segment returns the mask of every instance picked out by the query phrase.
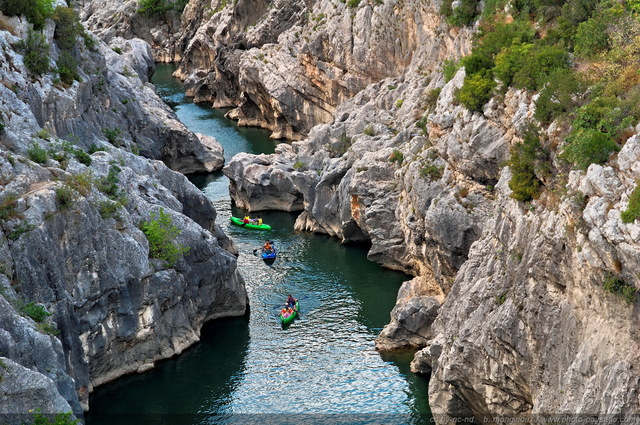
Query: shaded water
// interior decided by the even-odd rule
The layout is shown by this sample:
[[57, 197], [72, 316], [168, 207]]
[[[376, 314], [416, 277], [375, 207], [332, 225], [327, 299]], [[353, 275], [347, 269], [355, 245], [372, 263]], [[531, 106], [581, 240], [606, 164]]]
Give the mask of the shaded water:
[[[120, 424], [295, 423], [401, 423], [420, 424], [429, 420], [426, 379], [409, 373], [410, 355], [382, 356], [374, 348], [374, 340], [387, 322], [399, 288], [407, 275], [383, 269], [366, 259], [366, 248], [341, 245], [336, 239], [293, 231], [295, 215], [281, 212], [264, 212], [261, 217], [274, 228], [270, 233], [245, 229], [230, 225], [228, 217], [244, 213], [232, 207], [228, 192], [228, 181], [221, 173], [191, 176], [192, 182], [202, 189], [216, 206], [219, 222], [241, 251], [237, 262], [247, 285], [251, 309], [247, 317], [219, 320], [205, 325], [200, 342], [179, 357], [162, 362], [153, 370], [144, 374], [126, 377], [97, 389], [90, 399], [91, 410], [87, 423], [91, 425], [116, 423]], [[181, 85], [170, 77], [172, 66], [159, 65], [153, 80], [162, 96], [172, 102], [180, 119], [193, 130], [214, 136], [224, 145], [226, 157], [241, 151], [271, 153], [275, 145], [266, 132], [255, 129], [239, 129], [219, 111], [191, 103], [183, 94]], [[289, 292], [300, 299], [301, 315], [284, 329], [278, 321], [278, 310]], [[275, 241], [280, 255], [270, 267], [252, 253], [266, 238]]]

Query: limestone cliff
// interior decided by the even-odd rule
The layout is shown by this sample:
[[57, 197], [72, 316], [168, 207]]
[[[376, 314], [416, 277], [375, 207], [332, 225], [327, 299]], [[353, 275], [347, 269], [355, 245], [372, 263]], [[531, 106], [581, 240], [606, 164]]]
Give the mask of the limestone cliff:
[[[365, 88], [336, 107], [331, 123], [314, 126], [305, 140], [278, 146], [275, 155], [238, 155], [223, 170], [231, 180], [230, 191], [237, 205], [250, 210], [273, 209], [301, 211], [295, 229], [331, 234], [346, 242], [370, 242], [369, 259], [416, 276], [401, 288], [391, 321], [377, 340], [378, 349], [421, 348], [413, 363], [414, 372], [431, 373], [430, 405], [439, 418], [475, 415], [479, 420], [519, 414], [583, 413], [597, 416], [640, 412], [637, 392], [640, 376], [635, 367], [640, 349], [636, 296], [630, 303], [602, 288], [607, 279], [626, 283], [634, 292], [640, 285], [637, 274], [638, 223], [625, 224], [620, 219], [637, 179], [638, 128], [627, 134], [622, 151], [604, 166], [593, 165], [587, 170], [559, 176], [539, 200], [527, 204], [511, 199], [510, 169], [504, 166], [512, 146], [522, 140], [536, 108], [536, 96], [527, 91], [510, 89], [486, 103], [481, 113], [473, 113], [456, 101], [455, 94], [466, 76], [463, 68], [446, 84], [441, 73], [441, 58], [464, 51], [468, 41], [463, 31], [450, 44], [444, 43], [440, 55], [430, 56], [430, 45], [417, 47], [410, 63]], [[564, 132], [556, 123], [543, 129], [545, 139], [559, 145]], [[286, 45], [284, 34], [272, 49]], [[405, 14], [414, 3], [403, 4]], [[317, 2], [312, 10], [323, 10]]]
[[[27, 23], [18, 18], [3, 18], [0, 40], [3, 53], [0, 103], [0, 401], [2, 423], [24, 423], [26, 412], [39, 410], [44, 414], [73, 411], [79, 418], [88, 407], [88, 395], [95, 387], [125, 374], [152, 368], [156, 361], [176, 355], [198, 340], [202, 323], [218, 317], [244, 315], [248, 296], [236, 267], [236, 248], [216, 223], [216, 211], [206, 197], [183, 176], [170, 168], [184, 172], [217, 170], [222, 164], [222, 150], [215, 140], [193, 134], [184, 127], [145, 80], [153, 68], [149, 46], [140, 40], [118, 40], [118, 52], [97, 39], [91, 48], [82, 43], [80, 36], [73, 52], [78, 61], [78, 78], [69, 85], [62, 84], [51, 71], [37, 77], [27, 70], [19, 39], [27, 37]], [[143, 224], [161, 220], [176, 227], [162, 241], [180, 249], [176, 260], [151, 252], [153, 247], [143, 231]], [[47, 21], [44, 32], [53, 59], [61, 54], [54, 35], [54, 21]]]
[[[274, 155], [237, 155], [224, 169], [236, 204], [250, 211], [277, 209], [301, 212], [295, 229], [326, 233], [347, 242], [371, 242], [370, 259], [416, 276], [402, 287], [390, 322], [377, 340], [378, 349], [421, 348], [412, 365], [416, 372], [431, 373], [430, 403], [440, 419], [471, 415], [488, 420], [503, 415], [547, 413], [582, 413], [593, 415], [639, 413], [640, 374], [635, 366], [640, 352], [637, 311], [639, 224], [620, 221], [638, 177], [638, 128], [628, 128], [621, 151], [605, 164], [555, 176], [539, 199], [525, 204], [510, 197], [511, 170], [505, 166], [511, 148], [522, 140], [536, 108], [537, 94], [505, 87], [479, 111], [471, 112], [455, 98], [466, 76], [463, 68], [448, 82], [443, 77], [443, 61], [468, 54], [476, 25], [451, 29], [441, 14], [441, 2], [421, 1], [210, 1], [191, 1], [184, 14], [208, 9], [209, 13], [192, 16], [179, 41], [184, 48], [178, 72], [197, 101], [236, 108], [229, 114], [243, 125], [257, 125], [273, 130], [273, 136], [300, 140], [279, 145]], [[563, 143], [567, 123], [555, 122], [541, 128], [546, 140], [557, 146]], [[630, 301], [605, 291], [602, 283], [614, 279], [632, 289]], [[556, 171], [563, 169], [555, 150], [548, 161]]]

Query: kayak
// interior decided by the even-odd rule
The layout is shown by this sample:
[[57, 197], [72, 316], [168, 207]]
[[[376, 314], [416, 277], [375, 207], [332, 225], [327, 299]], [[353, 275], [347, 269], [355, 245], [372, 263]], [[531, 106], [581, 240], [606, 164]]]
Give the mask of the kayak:
[[282, 313], [280, 313], [280, 320], [283, 325], [291, 323], [297, 316], [298, 315], [299, 307], [299, 303], [300, 302], [296, 301], [295, 307], [293, 312], [288, 316], [287, 317], [283, 317]]
[[250, 229], [261, 230], [271, 230], [271, 226], [263, 223], [264, 224], [259, 225], [254, 223], [246, 223], [248, 224], [243, 223], [242, 219], [235, 217], [232, 216], [230, 219], [231, 223], [238, 226]]
[[272, 247], [271, 251], [268, 253], [267, 254], [263, 248], [262, 253], [262, 259], [266, 261], [269, 260], [275, 260], [276, 258], [277, 253], [275, 247]]

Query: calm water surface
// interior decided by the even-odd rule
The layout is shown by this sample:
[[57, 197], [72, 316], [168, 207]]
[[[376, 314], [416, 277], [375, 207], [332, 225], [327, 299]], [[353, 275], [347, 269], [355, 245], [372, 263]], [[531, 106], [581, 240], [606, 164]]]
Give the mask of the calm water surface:
[[[268, 233], [248, 230], [230, 225], [228, 217], [244, 213], [232, 206], [228, 191], [228, 180], [221, 173], [191, 176], [192, 182], [202, 189], [215, 205], [220, 223], [240, 249], [239, 268], [246, 282], [251, 309], [246, 317], [214, 321], [203, 328], [201, 342], [178, 357], [159, 363], [155, 369], [144, 374], [126, 377], [97, 389], [90, 399], [91, 411], [87, 419], [88, 425], [121, 424], [293, 423], [298, 424], [342, 423], [419, 424], [429, 422], [426, 380], [409, 372], [410, 355], [382, 356], [374, 349], [374, 340], [389, 319], [399, 287], [409, 277], [382, 268], [366, 259], [366, 248], [345, 246], [328, 237], [293, 231], [295, 215], [281, 212], [266, 212], [261, 216], [275, 229]], [[159, 65], [153, 80], [160, 94], [171, 103], [181, 120], [192, 130], [214, 136], [224, 145], [226, 159], [239, 152], [271, 153], [276, 145], [263, 130], [239, 128], [223, 116], [225, 112], [194, 104], [183, 93], [181, 85], [171, 77], [173, 66]], [[278, 320], [279, 307], [289, 293], [300, 299], [301, 315], [290, 325], [283, 329]], [[261, 246], [266, 237], [275, 241], [280, 254], [270, 267], [253, 254], [253, 249]]]

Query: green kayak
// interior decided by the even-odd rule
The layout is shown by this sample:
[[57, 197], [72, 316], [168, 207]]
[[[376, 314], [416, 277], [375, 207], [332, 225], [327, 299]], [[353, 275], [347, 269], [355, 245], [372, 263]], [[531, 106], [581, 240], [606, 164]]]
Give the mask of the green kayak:
[[280, 316], [280, 320], [283, 325], [289, 324], [290, 323], [297, 317], [299, 309], [299, 303], [297, 300], [293, 311], [289, 316], [285, 317], [283, 315], [281, 311]]
[[232, 216], [230, 219], [232, 223], [233, 224], [242, 227], [250, 229], [261, 230], [271, 230], [271, 226], [266, 224], [262, 224], [260, 225], [253, 223], [246, 223], [248, 224], [243, 223], [242, 219], [235, 217]]

